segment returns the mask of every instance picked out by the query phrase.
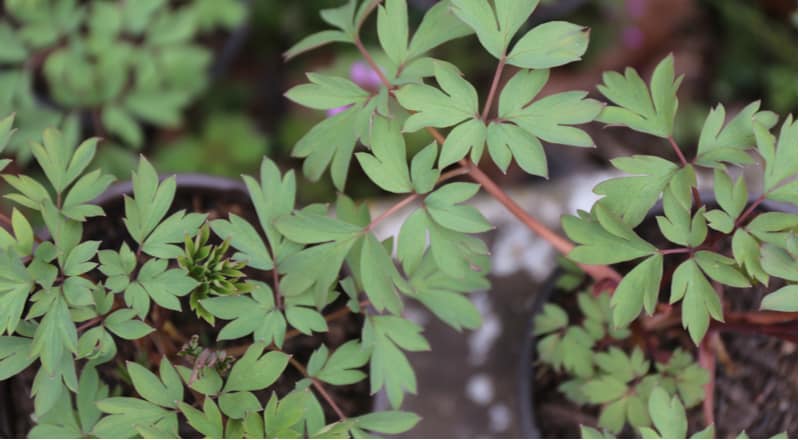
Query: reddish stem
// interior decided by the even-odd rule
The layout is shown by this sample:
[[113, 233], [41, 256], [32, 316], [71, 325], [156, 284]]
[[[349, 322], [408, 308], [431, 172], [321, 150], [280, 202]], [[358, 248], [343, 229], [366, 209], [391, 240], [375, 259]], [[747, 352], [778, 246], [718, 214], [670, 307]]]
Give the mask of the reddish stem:
[[739, 217], [735, 223], [734, 229], [740, 227], [755, 210], [760, 204], [766, 200], [766, 196], [767, 195], [763, 194], [755, 200]]
[[329, 393], [325, 389], [321, 382], [316, 378], [309, 376], [304, 366], [298, 361], [292, 357], [289, 357], [289, 362], [304, 376], [310, 379], [314, 387], [323, 398], [331, 407], [342, 422], [347, 419], [347, 417]]
[[706, 426], [714, 423], [714, 403], [715, 381], [716, 358], [713, 352], [711, 345], [718, 336], [715, 331], [708, 331], [702, 341], [699, 348], [698, 358], [698, 362], [709, 374], [709, 381], [704, 385], [705, 397], [703, 401], [703, 412]]
[[487, 99], [485, 103], [481, 117], [484, 122], [486, 122], [488, 117], [489, 111], [492, 105], [495, 95], [497, 91], [504, 66], [505, 66], [506, 58], [504, 53], [500, 58], [496, 68]]
[[689, 253], [693, 251], [693, 249], [689, 248], [676, 248], [672, 249], [665, 249], [659, 250], [660, 255], [680, 254], [685, 253]]

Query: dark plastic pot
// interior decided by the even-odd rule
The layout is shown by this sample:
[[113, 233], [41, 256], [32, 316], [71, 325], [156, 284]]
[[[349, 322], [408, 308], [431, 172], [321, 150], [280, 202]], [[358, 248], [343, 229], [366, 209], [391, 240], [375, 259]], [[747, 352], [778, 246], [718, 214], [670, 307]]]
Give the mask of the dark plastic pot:
[[[535, 347], [536, 339], [533, 335], [534, 317], [529, 322], [524, 338], [519, 375], [520, 381], [519, 389], [520, 409], [520, 428], [524, 438], [541, 438], [542, 434], [537, 422], [534, 389], [533, 366], [538, 357]], [[537, 315], [556, 292], [556, 281], [561, 274], [560, 270], [556, 270], [545, 283], [543, 288], [536, 297], [532, 307], [532, 318]], [[777, 211], [793, 213], [797, 213], [797, 208], [791, 205], [769, 201], [763, 201], [760, 206], [769, 211]], [[660, 201], [650, 212], [643, 222], [652, 221], [655, 216], [662, 215], [662, 209]], [[714, 194], [703, 192], [701, 198], [707, 206], [715, 206]], [[748, 206], [755, 200], [749, 199]]]

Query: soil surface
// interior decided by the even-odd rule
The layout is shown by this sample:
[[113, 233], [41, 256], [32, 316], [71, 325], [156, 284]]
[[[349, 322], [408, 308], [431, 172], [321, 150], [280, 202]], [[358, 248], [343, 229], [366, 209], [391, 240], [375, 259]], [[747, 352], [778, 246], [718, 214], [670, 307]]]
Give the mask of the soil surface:
[[[176, 354], [192, 335], [198, 335], [201, 346], [227, 350], [238, 358], [252, 341], [245, 337], [216, 345], [216, 335], [227, 322], [218, 320], [213, 328], [189, 311], [188, 296], [182, 299], [184, 312], [180, 313], [153, 307], [148, 320], [160, 330], [138, 341], [125, 341], [115, 337], [119, 352], [115, 359], [99, 367], [102, 379], [113, 389], [120, 387], [125, 395], [136, 396], [135, 392], [123, 375], [125, 361], [129, 360], [149, 364], [155, 372], [163, 352], [174, 364], [192, 367], [191, 361]], [[258, 229], [258, 221], [246, 191], [232, 184], [227, 190], [213, 190], [190, 187], [181, 188], [180, 183], [170, 214], [182, 209], [191, 212], [208, 213], [209, 219], [224, 218], [230, 213], [242, 216]], [[0, 437], [24, 437], [33, 425], [28, 415], [33, 413], [33, 399], [29, 397], [38, 362], [14, 378], [0, 383]], [[283, 349], [305, 365], [313, 351], [323, 343], [332, 351], [341, 344], [359, 337], [363, 321], [360, 315], [349, 314], [329, 322], [328, 333], [309, 336], [300, 334], [286, 339]], [[115, 197], [103, 204], [107, 216], [92, 219], [85, 224], [84, 240], [102, 240], [101, 249], [119, 249], [124, 240], [135, 250], [123, 223], [124, 210], [122, 197]], [[348, 386], [325, 385], [327, 391], [348, 417], [371, 411], [373, 405], [367, 380]], [[274, 385], [258, 394], [264, 404], [273, 391], [282, 396], [293, 390], [296, 382], [304, 377], [290, 365]], [[317, 395], [329, 423], [337, 420], [337, 416], [321, 396]], [[272, 283], [271, 272], [249, 271], [250, 278]], [[346, 302], [341, 298], [326, 308], [323, 314], [342, 309]], [[193, 435], [194, 431], [186, 426], [180, 426], [181, 434]], [[193, 397], [187, 393], [190, 404]]]
[[[785, 431], [791, 439], [798, 436], [798, 390], [797, 367], [798, 357], [797, 344], [774, 337], [751, 333], [723, 332], [721, 336], [721, 348], [717, 350], [714, 404], [717, 437], [732, 438], [744, 430], [753, 438], [761, 438]], [[582, 407], [573, 403], [557, 390], [558, 385], [567, 378], [564, 374], [554, 372], [550, 367], [533, 361], [533, 381], [531, 397], [534, 409], [534, 420], [543, 438], [580, 437], [579, 425], [597, 426], [599, 406]], [[772, 284], [768, 289], [760, 286], [748, 289], [724, 288], [722, 293], [725, 310], [738, 311], [757, 310], [763, 296], [779, 287]], [[679, 326], [647, 337], [656, 339], [657, 348], [670, 351], [679, 346], [690, 352], [696, 352], [696, 348]], [[578, 322], [580, 314], [574, 292], [554, 291], [550, 300], [565, 308], [570, 316], [570, 322]], [[657, 242], [662, 238], [653, 219], [647, 219], [636, 231], [645, 238], [654, 238], [656, 245], [662, 248], [673, 247], [669, 244]], [[701, 405], [688, 410], [690, 434], [705, 427]], [[670, 255], [665, 261], [665, 278], [683, 260]], [[626, 437], [637, 436], [628, 427], [620, 436]], [[668, 288], [661, 291], [662, 301], [668, 299]], [[729, 249], [727, 243], [721, 242], [722, 249]], [[620, 267], [621, 272], [630, 268]]]

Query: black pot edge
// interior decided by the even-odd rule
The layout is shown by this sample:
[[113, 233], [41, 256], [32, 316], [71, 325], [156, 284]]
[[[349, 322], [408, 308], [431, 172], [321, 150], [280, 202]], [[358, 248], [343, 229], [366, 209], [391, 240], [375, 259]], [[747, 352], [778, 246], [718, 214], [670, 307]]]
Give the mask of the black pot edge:
[[[556, 291], [555, 282], [562, 272], [557, 268], [544, 283], [540, 292], [536, 297], [531, 308], [531, 317], [528, 321], [521, 358], [519, 375], [520, 379], [519, 393], [520, 405], [520, 430], [525, 438], [541, 438], [541, 433], [536, 423], [535, 412], [532, 395], [533, 388], [532, 365], [536, 361], [535, 340], [533, 333], [534, 318]], [[762, 201], [760, 205], [766, 207], [771, 211], [778, 211], [797, 214], [798, 210], [797, 206], [786, 203], [782, 203], [769, 200]], [[646, 217], [654, 217], [662, 213], [662, 205], [660, 200], [648, 213]], [[708, 204], [715, 201], [713, 193], [704, 191], [701, 195], [701, 200]], [[748, 204], [753, 203], [754, 199], [749, 197]]]
[[[243, 182], [229, 178], [197, 173], [180, 173], [159, 176], [160, 181], [173, 176], [175, 177], [177, 189], [210, 190], [226, 192], [241, 192], [246, 195], [248, 194], [246, 186]], [[105, 192], [92, 201], [92, 203], [102, 206], [126, 195], [132, 194], [133, 186], [132, 181], [128, 180], [126, 181], [121, 181], [111, 185]]]
[[534, 318], [556, 291], [556, 282], [561, 273], [561, 269], [556, 269], [544, 283], [536, 297], [531, 308], [531, 316], [528, 320], [518, 375], [521, 383], [519, 387], [520, 430], [524, 438], [541, 438], [541, 433], [536, 422], [535, 409], [532, 396], [533, 388], [532, 366], [538, 357], [535, 348], [535, 338], [533, 334]]

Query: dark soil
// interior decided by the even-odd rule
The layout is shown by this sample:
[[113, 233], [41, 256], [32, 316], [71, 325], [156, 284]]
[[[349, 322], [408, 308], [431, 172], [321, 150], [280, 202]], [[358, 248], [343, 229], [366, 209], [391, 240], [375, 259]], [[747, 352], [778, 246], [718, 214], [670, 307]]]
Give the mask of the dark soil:
[[[180, 313], [153, 307], [148, 320], [159, 330], [138, 341], [126, 341], [116, 338], [118, 353], [115, 359], [101, 366], [99, 370], [104, 380], [113, 389], [122, 387], [125, 395], [136, 395], [128, 380], [124, 378], [124, 363], [129, 360], [149, 364], [155, 372], [163, 352], [174, 364], [192, 367], [191, 361], [176, 354], [192, 335], [198, 335], [200, 344], [206, 347], [225, 350], [239, 358], [250, 343], [249, 337], [216, 344], [216, 335], [227, 322], [218, 320], [213, 328], [189, 311], [187, 296], [183, 301], [184, 312]], [[179, 186], [170, 214], [182, 209], [191, 212], [208, 213], [209, 219], [224, 218], [230, 213], [242, 216], [258, 229], [258, 221], [247, 194], [243, 189], [233, 185], [221, 190], [197, 187], [191, 178], [189, 185]], [[0, 437], [24, 437], [33, 425], [28, 417], [33, 411], [33, 399], [29, 397], [38, 362], [16, 377], [0, 383]], [[343, 317], [330, 321], [327, 334], [301, 335], [286, 338], [283, 350], [305, 365], [313, 351], [323, 343], [331, 350], [348, 341], [359, 337], [363, 321], [361, 315], [349, 314]], [[123, 223], [124, 210], [122, 196], [117, 196], [103, 203], [107, 216], [93, 219], [85, 224], [84, 240], [102, 240], [101, 249], [118, 249], [125, 240], [135, 250]], [[326, 385], [326, 389], [347, 416], [365, 413], [373, 409], [368, 382], [362, 381], [348, 386], [336, 386]], [[282, 396], [293, 390], [295, 383], [304, 377], [290, 365], [274, 385], [258, 394], [264, 404], [273, 391]], [[272, 284], [271, 272], [251, 271], [248, 276]], [[318, 395], [329, 422], [338, 419], [333, 409]], [[341, 298], [326, 308], [323, 314], [345, 307], [345, 300]], [[190, 435], [195, 431], [181, 425], [181, 433]]]
[[[797, 344], [774, 337], [751, 333], [721, 332], [723, 352], [718, 354], [715, 382], [715, 420], [717, 437], [732, 438], [744, 430], [753, 438], [762, 438], [786, 431], [790, 439], [798, 436], [798, 386], [797, 369], [798, 357]], [[558, 386], [567, 376], [553, 371], [550, 367], [535, 362], [535, 340], [534, 351], [532, 398], [535, 422], [543, 438], [580, 437], [580, 424], [596, 426], [600, 408], [594, 406], [581, 407], [571, 402], [557, 390]], [[768, 290], [760, 286], [748, 289], [724, 288], [723, 299], [725, 310], [741, 311], [757, 310], [763, 295], [778, 288], [772, 284]], [[690, 352], [697, 352], [683, 329], [678, 326], [647, 337], [656, 340], [654, 345], [660, 349], [656, 356], [660, 356], [680, 346]], [[570, 316], [570, 322], [579, 322], [580, 312], [577, 305], [576, 292], [551, 291], [542, 292], [564, 308]], [[705, 427], [701, 405], [688, 410], [690, 434]], [[663, 239], [653, 219], [647, 219], [639, 229], [639, 234], [646, 238]], [[682, 260], [674, 256], [665, 259], [665, 277], [669, 275]], [[620, 434], [625, 437], [638, 436], [634, 432], [627, 430]], [[661, 291], [662, 301], [668, 300], [668, 288]], [[672, 245], [655, 241], [655, 245], [666, 248]], [[631, 267], [619, 267], [622, 272]]]

